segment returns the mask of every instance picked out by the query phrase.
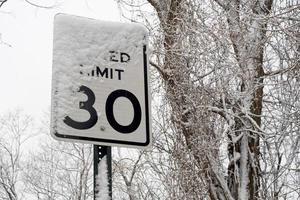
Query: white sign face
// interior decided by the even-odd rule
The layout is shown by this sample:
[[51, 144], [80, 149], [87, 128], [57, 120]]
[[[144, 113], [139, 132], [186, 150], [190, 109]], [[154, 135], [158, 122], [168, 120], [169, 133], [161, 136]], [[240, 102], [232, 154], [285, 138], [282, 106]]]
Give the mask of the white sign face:
[[147, 32], [145, 28], [137, 24], [128, 24], [112, 22], [106, 22], [62, 14], [55, 15], [54, 28], [52, 91], [51, 120], [51, 133], [53, 137], [60, 140], [89, 143], [111, 146], [146, 147], [151, 144], [150, 125], [150, 104], [148, 96]]

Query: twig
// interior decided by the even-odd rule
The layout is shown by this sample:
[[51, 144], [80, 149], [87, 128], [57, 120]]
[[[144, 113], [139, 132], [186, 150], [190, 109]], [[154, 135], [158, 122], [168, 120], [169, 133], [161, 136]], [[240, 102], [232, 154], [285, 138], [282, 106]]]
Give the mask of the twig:
[[156, 69], [157, 69], [162, 76], [166, 75], [165, 74], [161, 68], [156, 64], [152, 61], [151, 60], [149, 61], [150, 65], [151, 65]]
[[44, 6], [33, 3], [28, 0], [26, 0], [24, 1], [31, 5], [36, 7], [46, 9], [50, 9], [55, 7], [55, 5], [48, 6]]
[[0, 9], [4, 3], [8, 1], [6, 0], [0, 0], [1, 4], [0, 2]]

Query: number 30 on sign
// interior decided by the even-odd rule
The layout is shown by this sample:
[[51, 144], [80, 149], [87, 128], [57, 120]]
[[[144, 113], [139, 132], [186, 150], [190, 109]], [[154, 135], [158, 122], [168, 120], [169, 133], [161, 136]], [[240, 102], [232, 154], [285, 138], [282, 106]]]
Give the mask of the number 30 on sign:
[[[109, 95], [105, 104], [105, 108], [106, 114], [107, 119], [112, 128], [121, 133], [127, 134], [132, 132], [136, 130], [139, 126], [141, 121], [141, 108], [138, 99], [130, 92], [126, 90], [115, 90]], [[68, 116], [65, 116], [64, 123], [73, 128], [81, 130], [89, 129], [93, 127], [97, 123], [98, 119], [97, 110], [92, 106], [95, 102], [95, 95], [91, 89], [85, 86], [81, 86], [78, 92], [82, 92], [87, 95], [88, 98], [87, 101], [81, 102], [80, 101], [79, 108], [88, 111], [91, 117], [86, 121], [82, 122], [78, 122], [74, 120]], [[129, 125], [125, 126], [118, 123], [115, 118], [113, 113], [113, 105], [117, 98], [124, 97], [128, 99], [132, 104], [134, 112], [133, 116], [134, 116], [132, 121]]]

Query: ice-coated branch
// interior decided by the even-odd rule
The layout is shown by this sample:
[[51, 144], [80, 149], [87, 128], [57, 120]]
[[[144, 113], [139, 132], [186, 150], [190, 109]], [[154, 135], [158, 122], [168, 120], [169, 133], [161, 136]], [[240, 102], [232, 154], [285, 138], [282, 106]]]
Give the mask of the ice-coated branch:
[[31, 5], [39, 8], [48, 9], [54, 8], [56, 5], [54, 4], [55, 5], [46, 6], [40, 5], [32, 2], [28, 0], [26, 0], [24, 1]]
[[161, 9], [158, 1], [156, 0], [148, 0], [148, 1], [159, 13], [161, 10]]
[[7, 0], [0, 0], [0, 9], [2, 7], [5, 2], [7, 2]]
[[228, 10], [228, 0], [214, 0], [215, 2], [225, 10]]
[[165, 73], [157, 64], [150, 60], [149, 62], [151, 66], [152, 66], [157, 70], [158, 70], [159, 73], [163, 76], [165, 76]]
[[[230, 200], [234, 200], [234, 199], [231, 194], [229, 189], [224, 178], [223, 177], [219, 175], [218, 169], [216, 169], [216, 164], [213, 157], [212, 159], [210, 155], [207, 155], [207, 159], [208, 159], [210, 165], [211, 173], [213, 180], [217, 181], [217, 184], [221, 191], [219, 191], [215, 189], [213, 190], [214, 196], [216, 196], [220, 198], [218, 199]], [[211, 188], [214, 185], [210, 185]], [[218, 200], [217, 198], [216, 200]]]

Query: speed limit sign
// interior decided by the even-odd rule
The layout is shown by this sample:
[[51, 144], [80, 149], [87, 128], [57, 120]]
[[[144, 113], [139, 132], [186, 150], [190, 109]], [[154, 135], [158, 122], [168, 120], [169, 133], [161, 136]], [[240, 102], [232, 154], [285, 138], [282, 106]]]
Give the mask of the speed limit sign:
[[54, 26], [52, 89], [51, 120], [51, 134], [55, 139], [67, 141], [90, 143], [111, 146], [148, 147], [151, 143], [149, 93], [148, 84], [147, 31], [143, 26], [136, 24], [130, 24], [111, 22], [105, 22], [92, 19], [62, 14], [55, 15]]

